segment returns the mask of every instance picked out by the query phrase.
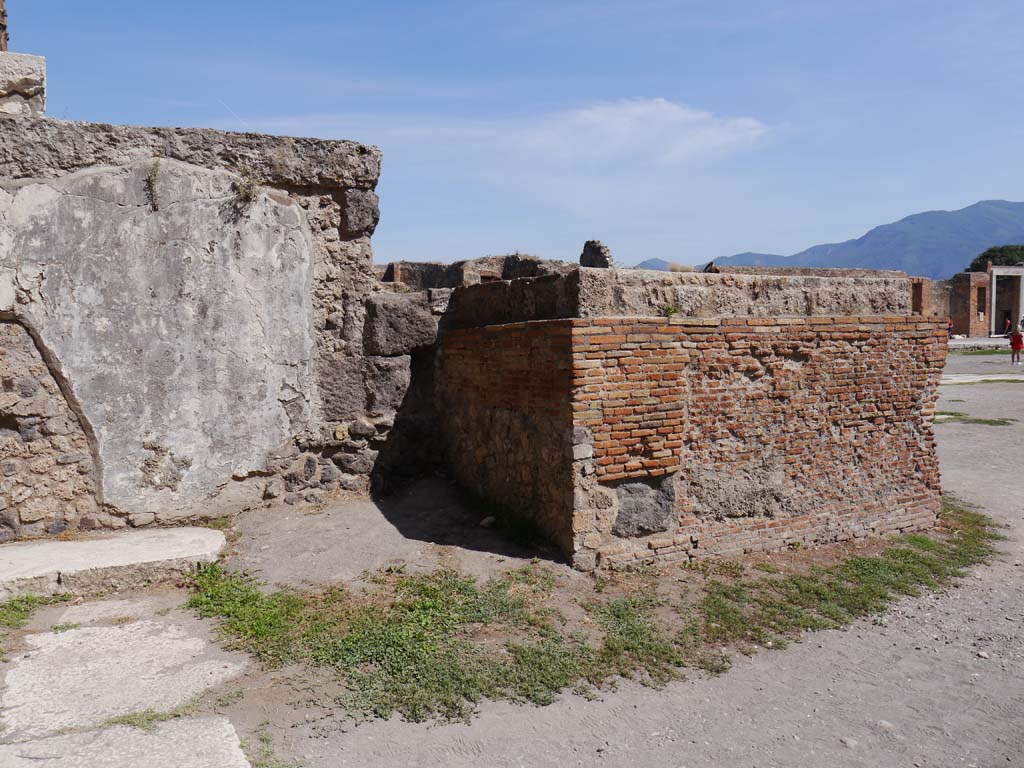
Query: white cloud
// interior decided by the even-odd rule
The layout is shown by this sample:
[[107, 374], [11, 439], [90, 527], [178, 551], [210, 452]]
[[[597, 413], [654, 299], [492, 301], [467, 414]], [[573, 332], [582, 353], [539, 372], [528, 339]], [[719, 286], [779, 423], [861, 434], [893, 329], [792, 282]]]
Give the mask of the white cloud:
[[767, 125], [751, 117], [724, 117], [661, 98], [637, 99], [592, 104], [578, 109], [529, 116], [486, 120], [473, 118], [401, 115], [310, 116], [257, 121], [256, 125], [267, 130], [311, 135], [353, 138], [382, 146], [387, 154], [391, 149], [405, 156], [409, 150], [434, 154], [452, 153], [505, 166], [511, 164], [575, 166], [597, 167], [604, 163], [628, 161], [670, 166], [701, 158], [719, 155], [754, 145], [770, 131]]
[[[623, 244], [627, 263], [654, 255], [680, 257], [676, 243], [688, 242], [693, 226], [680, 224], [683, 210], [688, 220], [702, 220], [704, 228], [730, 229], [717, 208], [728, 209], [727, 221], [734, 219], [734, 192], [725, 182], [737, 176], [730, 157], [763, 143], [775, 129], [752, 117], [721, 116], [661, 98], [593, 103], [579, 108], [532, 115], [487, 119], [432, 115], [315, 115], [251, 121], [255, 129], [297, 135], [352, 139], [380, 146], [384, 153], [381, 191], [383, 219], [374, 239], [381, 261], [400, 258], [450, 260], [519, 249], [551, 257], [572, 258], [582, 241], [595, 237]], [[664, 243], [662, 251], [646, 252], [638, 245], [656, 236]]]
[[746, 117], [732, 118], [721, 117], [661, 98], [651, 99], [635, 99], [595, 104], [581, 109], [548, 115], [525, 123], [521, 128], [513, 129], [512, 137], [525, 147], [563, 160], [592, 161], [623, 159], [645, 159], [656, 164], [678, 164], [694, 158], [751, 145], [767, 133], [767, 126], [755, 119]]

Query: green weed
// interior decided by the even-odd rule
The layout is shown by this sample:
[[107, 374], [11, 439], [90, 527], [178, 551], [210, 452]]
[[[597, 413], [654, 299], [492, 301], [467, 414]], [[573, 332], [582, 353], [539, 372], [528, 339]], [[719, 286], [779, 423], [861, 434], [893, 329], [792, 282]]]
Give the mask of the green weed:
[[972, 417], [961, 412], [949, 411], [938, 411], [935, 416], [936, 423], [958, 423], [973, 424], [995, 426], [1006, 426], [1016, 422], [1018, 419], [1010, 418], [984, 418]]
[[741, 564], [722, 561], [697, 568], [706, 576], [695, 598], [685, 596], [675, 605], [655, 597], [656, 579], [632, 575], [632, 592], [624, 596], [604, 595], [620, 582], [599, 577], [593, 589], [594, 602], [586, 604], [588, 633], [556, 624], [547, 605], [557, 585], [553, 573], [533, 564], [482, 583], [451, 570], [416, 576], [397, 572], [378, 574], [369, 593], [353, 594], [342, 588], [265, 593], [254, 580], [213, 563], [196, 571], [190, 606], [201, 615], [219, 618], [221, 632], [232, 646], [247, 651], [269, 667], [298, 662], [335, 673], [347, 689], [335, 702], [356, 718], [389, 717], [396, 712], [411, 721], [467, 719], [483, 699], [504, 699], [545, 705], [569, 688], [586, 692], [622, 676], [658, 686], [678, 677], [687, 666], [720, 674], [731, 664], [726, 649], [752, 652], [756, 646], [781, 647], [804, 631], [845, 625], [857, 617], [882, 611], [896, 598], [945, 585], [962, 574], [964, 568], [989, 558], [999, 537], [989, 519], [950, 499], [945, 502], [940, 535], [915, 534], [899, 537], [878, 556], [851, 556], [832, 566], [785, 574], [772, 565], [749, 573]]

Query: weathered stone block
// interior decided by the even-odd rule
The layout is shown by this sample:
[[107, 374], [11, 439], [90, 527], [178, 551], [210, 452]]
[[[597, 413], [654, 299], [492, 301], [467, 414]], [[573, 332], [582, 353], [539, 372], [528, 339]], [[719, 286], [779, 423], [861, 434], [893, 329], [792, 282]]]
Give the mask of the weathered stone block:
[[599, 241], [596, 240], [586, 241], [579, 260], [581, 266], [591, 268], [614, 268], [615, 264], [610, 249]]
[[341, 232], [344, 237], [351, 238], [371, 235], [377, 226], [379, 219], [379, 198], [373, 190], [365, 189], [347, 189], [344, 193], [344, 203], [342, 209], [342, 219]]
[[17, 115], [42, 113], [45, 109], [45, 88], [46, 66], [44, 58], [30, 55], [5, 52], [0, 52], [0, 113]]
[[433, 344], [436, 340], [438, 324], [426, 293], [393, 293], [384, 292], [374, 294], [367, 300], [364, 330], [364, 349], [368, 355], [383, 356], [395, 356], [406, 355], [416, 350]]
[[628, 537], [664, 531], [668, 530], [674, 511], [675, 497], [674, 484], [670, 476], [659, 480], [642, 480], [625, 482], [617, 486], [618, 512], [612, 530], [615, 535]]
[[403, 403], [411, 381], [411, 359], [408, 355], [400, 357], [370, 357], [365, 360], [367, 365], [365, 384], [367, 391], [367, 411], [371, 413], [385, 413], [397, 411]]

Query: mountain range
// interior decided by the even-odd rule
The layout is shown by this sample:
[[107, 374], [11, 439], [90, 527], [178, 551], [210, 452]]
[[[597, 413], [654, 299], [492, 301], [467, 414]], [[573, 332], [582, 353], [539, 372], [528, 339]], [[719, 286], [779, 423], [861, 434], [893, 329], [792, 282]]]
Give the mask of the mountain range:
[[[794, 267], [837, 267], [900, 270], [916, 276], [945, 279], [966, 268], [973, 258], [991, 246], [1024, 243], [1024, 203], [989, 199], [956, 211], [930, 211], [912, 215], [895, 222], [875, 227], [861, 237], [843, 242], [817, 245], [790, 256], [748, 252], [714, 260], [721, 265], [787, 266]], [[651, 259], [637, 264], [638, 268], [666, 270], [670, 265], [662, 259]]]

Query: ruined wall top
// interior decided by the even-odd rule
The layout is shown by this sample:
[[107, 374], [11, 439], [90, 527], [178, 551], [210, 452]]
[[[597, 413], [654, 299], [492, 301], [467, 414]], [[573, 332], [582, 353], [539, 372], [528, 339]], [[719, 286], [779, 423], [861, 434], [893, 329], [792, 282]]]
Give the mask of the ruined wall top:
[[350, 141], [284, 137], [247, 133], [235, 133], [209, 129], [120, 126], [59, 120], [38, 115], [7, 116], [0, 113], [0, 178], [52, 178], [93, 166], [127, 165], [138, 160], [155, 156], [164, 157], [204, 167], [231, 170], [258, 183], [289, 188], [374, 189], [380, 174], [381, 154], [379, 148]]
[[778, 275], [829, 277], [835, 278], [848, 277], [892, 277], [896, 278], [907, 277], [907, 273], [897, 270], [877, 270], [858, 268], [787, 267], [750, 266], [742, 265], [718, 264], [712, 261], [707, 264], [703, 271], [708, 273]]
[[581, 268], [569, 274], [490, 283], [459, 288], [454, 292], [449, 312], [452, 328], [565, 318], [679, 315], [683, 317], [755, 316], [780, 317], [885, 315], [900, 316], [911, 315], [910, 278], [884, 275], [876, 277], [829, 277], [790, 275], [675, 273], [646, 270]]

